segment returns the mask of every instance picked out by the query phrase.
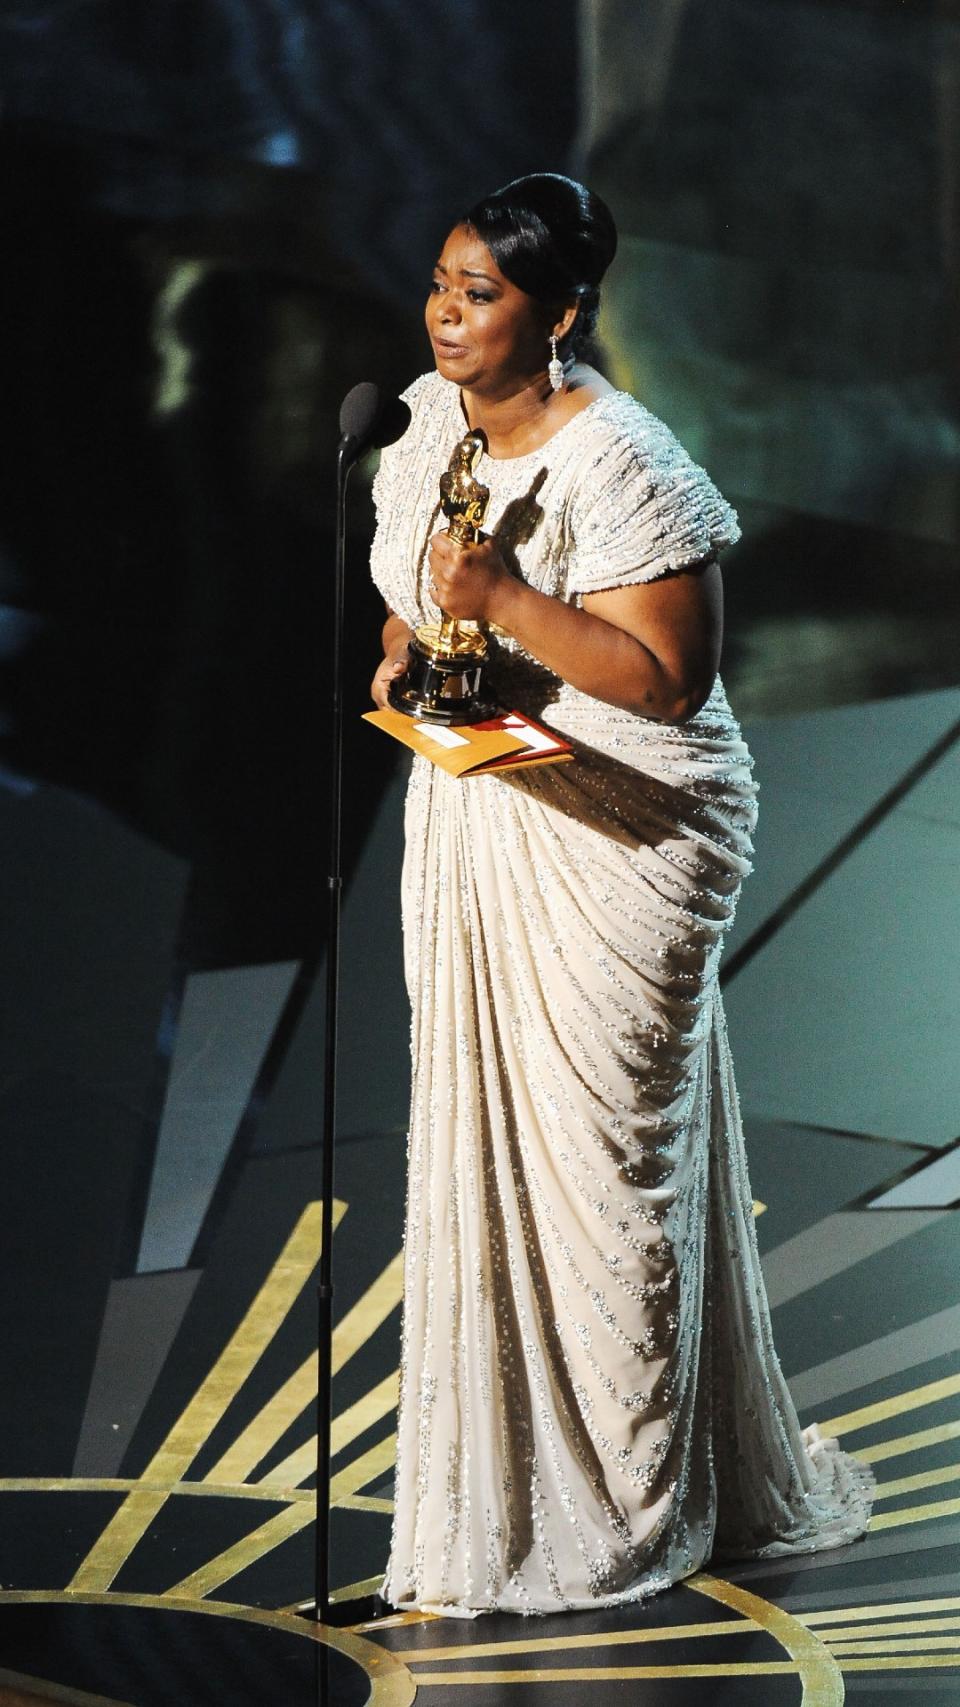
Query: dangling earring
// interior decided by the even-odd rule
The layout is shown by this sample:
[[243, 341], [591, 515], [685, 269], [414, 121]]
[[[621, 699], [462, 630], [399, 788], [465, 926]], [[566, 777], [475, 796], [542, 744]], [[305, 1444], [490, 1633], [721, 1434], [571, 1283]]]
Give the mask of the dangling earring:
[[557, 353], [557, 335], [552, 333], [550, 338], [551, 352], [551, 359], [548, 365], [548, 375], [551, 387], [555, 392], [562, 389], [564, 377], [564, 366]]

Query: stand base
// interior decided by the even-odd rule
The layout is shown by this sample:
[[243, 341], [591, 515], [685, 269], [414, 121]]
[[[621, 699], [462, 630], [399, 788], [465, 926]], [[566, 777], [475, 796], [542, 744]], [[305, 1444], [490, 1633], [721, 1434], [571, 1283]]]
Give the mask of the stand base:
[[[395, 1610], [377, 1594], [332, 1602], [325, 1623], [332, 1627], [341, 1628], [350, 1627], [356, 1624], [366, 1624], [395, 1615]], [[311, 1621], [317, 1621], [317, 1605], [315, 1600], [311, 1599], [297, 1604], [295, 1614]]]

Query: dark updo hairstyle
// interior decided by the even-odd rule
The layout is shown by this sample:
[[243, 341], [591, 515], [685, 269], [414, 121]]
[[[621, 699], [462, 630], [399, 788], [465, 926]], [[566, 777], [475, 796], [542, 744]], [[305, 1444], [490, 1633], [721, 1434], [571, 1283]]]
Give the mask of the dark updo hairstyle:
[[465, 222], [478, 234], [505, 277], [537, 301], [549, 305], [578, 301], [577, 316], [559, 349], [567, 357], [595, 331], [599, 310], [601, 280], [617, 249], [617, 232], [611, 213], [601, 198], [574, 180], [555, 173], [535, 173], [514, 180], [477, 203], [465, 217]]

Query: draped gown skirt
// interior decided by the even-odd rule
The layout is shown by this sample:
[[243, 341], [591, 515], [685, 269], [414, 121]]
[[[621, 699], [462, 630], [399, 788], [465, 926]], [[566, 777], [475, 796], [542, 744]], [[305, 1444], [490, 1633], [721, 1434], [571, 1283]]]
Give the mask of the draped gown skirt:
[[[835, 1546], [863, 1532], [869, 1504], [869, 1474], [812, 1429], [802, 1435], [774, 1350], [758, 1257], [739, 1112], [717, 978], [721, 948], [749, 862], [756, 801], [750, 760], [719, 685], [697, 720], [679, 728], [630, 719], [642, 743], [627, 755], [583, 746], [576, 763], [456, 781], [417, 758], [408, 791], [403, 903], [413, 1062], [396, 1510], [384, 1595], [391, 1604], [470, 1615], [492, 1608], [527, 1613], [603, 1606], [641, 1598], [698, 1569], [712, 1554], [746, 1556]], [[575, 742], [593, 732], [567, 719]]]

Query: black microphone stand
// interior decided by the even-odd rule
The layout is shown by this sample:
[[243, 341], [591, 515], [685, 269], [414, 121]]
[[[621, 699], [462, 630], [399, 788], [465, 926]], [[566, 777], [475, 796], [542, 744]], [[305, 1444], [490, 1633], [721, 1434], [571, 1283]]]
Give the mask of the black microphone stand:
[[331, 1369], [333, 1204], [336, 1098], [337, 1038], [342, 881], [341, 836], [342, 808], [343, 683], [343, 648], [347, 481], [359, 447], [347, 434], [339, 442], [337, 461], [336, 528], [331, 664], [332, 698], [330, 731], [331, 765], [328, 877], [327, 956], [321, 1173], [322, 1186], [321, 1241], [318, 1289], [318, 1353], [316, 1546], [315, 1563], [316, 1618], [327, 1623], [330, 1607], [329, 1562], [332, 1367]]
[[[341, 434], [337, 457], [336, 522], [332, 626], [330, 748], [331, 760], [328, 878], [327, 957], [321, 1169], [321, 1244], [318, 1279], [318, 1351], [315, 1615], [319, 1624], [330, 1622], [330, 1522], [333, 1289], [332, 1279], [334, 1163], [335, 1153], [338, 1020], [342, 882], [343, 659], [347, 483], [351, 468], [365, 449], [390, 445], [404, 432], [411, 419], [408, 405], [395, 397], [384, 397], [373, 383], [361, 382], [345, 397], [340, 416]], [[324, 1643], [318, 1649], [319, 1698], [325, 1707], [329, 1689], [328, 1649]]]

